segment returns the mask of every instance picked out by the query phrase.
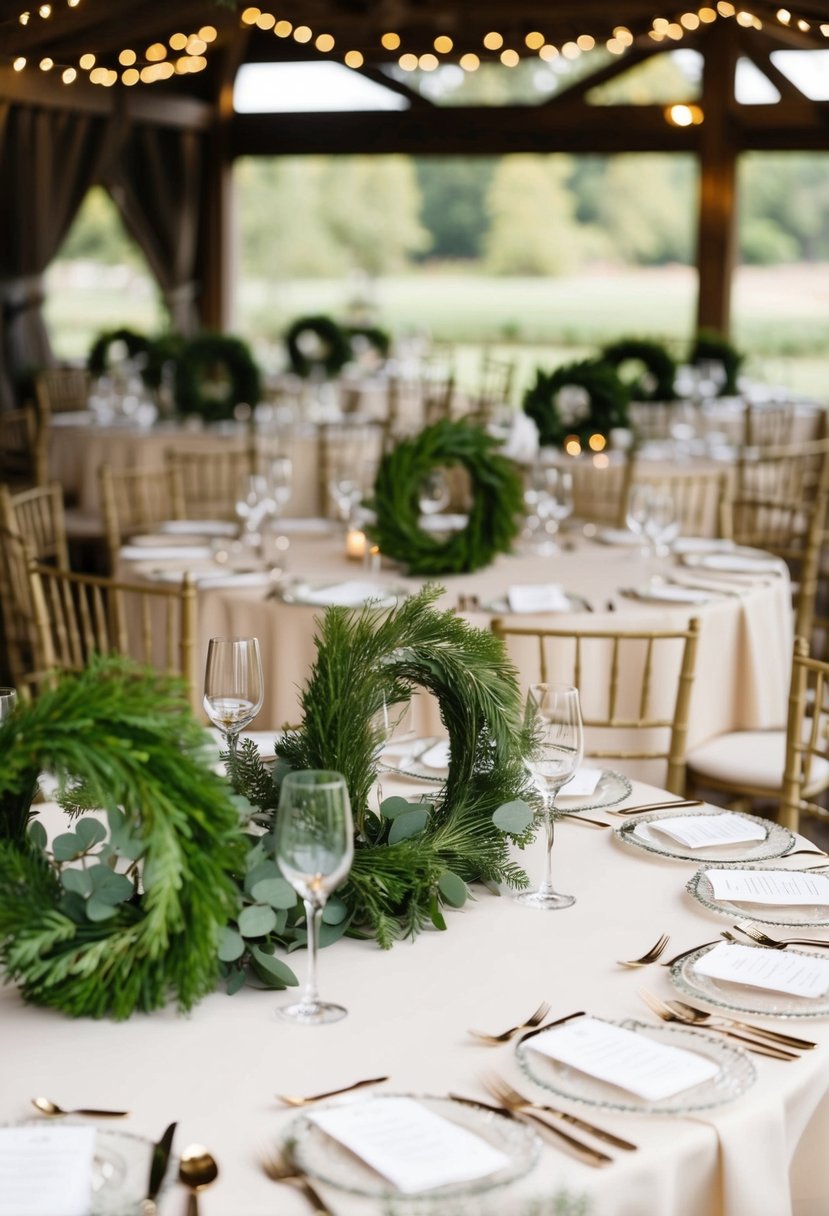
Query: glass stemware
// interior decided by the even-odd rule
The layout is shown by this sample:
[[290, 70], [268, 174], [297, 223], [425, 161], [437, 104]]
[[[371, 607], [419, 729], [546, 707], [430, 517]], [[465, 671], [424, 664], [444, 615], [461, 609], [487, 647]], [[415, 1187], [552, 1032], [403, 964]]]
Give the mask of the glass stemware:
[[328, 896], [343, 882], [351, 867], [353, 856], [353, 826], [349, 796], [344, 777], [336, 772], [321, 770], [307, 770], [288, 773], [282, 783], [275, 830], [275, 854], [277, 863], [284, 876], [301, 897], [306, 910], [308, 962], [307, 978], [299, 1000], [277, 1010], [279, 1017], [303, 1024], [321, 1024], [336, 1021], [346, 1016], [347, 1010], [340, 1005], [322, 1002], [319, 998], [317, 983], [317, 960], [320, 922]]
[[554, 840], [555, 802], [558, 792], [574, 775], [582, 760], [584, 745], [583, 726], [578, 689], [568, 685], [541, 683], [530, 686], [527, 701], [527, 715], [535, 721], [536, 735], [534, 748], [526, 764], [542, 799], [546, 842], [544, 878], [537, 890], [518, 893], [516, 898], [521, 904], [541, 910], [555, 910], [571, 906], [575, 901], [575, 896], [557, 893], [552, 885], [552, 851]]
[[271, 515], [275, 518], [279, 518], [292, 495], [293, 471], [292, 460], [288, 457], [277, 457], [270, 462], [267, 475], [268, 497]]
[[0, 687], [0, 723], [12, 714], [17, 704], [17, 692], [15, 688], [11, 687]]
[[425, 515], [434, 515], [440, 513], [449, 505], [451, 494], [449, 483], [444, 471], [440, 469], [435, 469], [427, 475], [419, 487], [418, 496], [418, 504], [421, 513]]
[[224, 736], [229, 754], [229, 763], [231, 768], [236, 758], [239, 732], [253, 721], [262, 706], [264, 697], [263, 677], [258, 638], [210, 638], [205, 673], [203, 704], [208, 717]]

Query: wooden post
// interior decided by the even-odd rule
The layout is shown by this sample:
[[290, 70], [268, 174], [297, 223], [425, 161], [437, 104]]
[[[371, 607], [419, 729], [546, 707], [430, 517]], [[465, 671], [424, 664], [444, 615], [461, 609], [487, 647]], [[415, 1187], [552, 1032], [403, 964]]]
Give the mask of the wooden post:
[[710, 30], [703, 46], [704, 70], [701, 103], [705, 117], [700, 131], [700, 176], [697, 259], [699, 279], [698, 288], [697, 325], [727, 336], [730, 328], [731, 283], [736, 261], [736, 185], [737, 143], [735, 127], [735, 80], [737, 56], [736, 26], [726, 21], [717, 23], [717, 28]]

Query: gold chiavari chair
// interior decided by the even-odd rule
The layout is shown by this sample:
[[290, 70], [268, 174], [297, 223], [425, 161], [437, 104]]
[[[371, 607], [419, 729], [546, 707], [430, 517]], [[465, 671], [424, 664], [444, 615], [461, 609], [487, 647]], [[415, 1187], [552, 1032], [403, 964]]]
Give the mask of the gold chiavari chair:
[[12, 533], [19, 535], [27, 545], [33, 557], [40, 562], [52, 563], [61, 568], [68, 569], [70, 564], [62, 488], [57, 482], [46, 486], [36, 487], [12, 494], [6, 486], [0, 486], [0, 522]]
[[23, 539], [18, 533], [9, 530], [0, 519], [0, 613], [2, 617], [2, 678], [17, 689], [22, 696], [31, 690], [31, 678], [36, 666], [36, 641], [27, 566], [28, 560]]
[[[781, 447], [793, 444], [797, 439], [798, 408], [794, 401], [772, 402], [761, 405], [747, 401], [744, 407], [743, 422], [743, 433], [744, 445], [749, 448], [757, 447], [762, 448]], [[816, 413], [815, 426], [812, 438], [819, 439], [826, 437], [826, 412], [822, 409]]]
[[829, 788], [829, 662], [811, 657], [806, 639], [797, 636], [794, 647], [785, 741], [785, 756], [778, 814], [779, 822], [793, 831], [798, 832], [801, 814], [829, 824], [829, 811], [814, 800]]
[[89, 398], [92, 380], [90, 374], [85, 368], [65, 367], [43, 369], [35, 376], [35, 394], [38, 408], [44, 420], [57, 413], [86, 411], [89, 407]]
[[[679, 796], [684, 792], [687, 731], [698, 644], [699, 621], [694, 617], [685, 629], [652, 631], [601, 629], [578, 631], [515, 624], [503, 618], [493, 621], [492, 631], [504, 641], [525, 685], [538, 681], [571, 684], [579, 688], [586, 734], [586, 756], [624, 761], [665, 761], [666, 768], [665, 788]], [[631, 734], [641, 743], [637, 748], [628, 746]]]
[[115, 572], [119, 549], [127, 539], [154, 527], [165, 520], [186, 518], [184, 493], [180, 472], [175, 466], [159, 470], [131, 469], [115, 469], [105, 464], [98, 469], [101, 508], [110, 572]]
[[165, 466], [178, 480], [181, 489], [183, 517], [193, 519], [234, 519], [236, 512], [236, 506], [245, 478], [256, 472], [256, 453], [252, 446], [213, 450], [197, 447], [189, 450], [182, 448], [168, 449], [165, 455]]
[[487, 353], [483, 357], [480, 376], [476, 390], [470, 395], [471, 415], [480, 425], [486, 425], [496, 418], [498, 411], [511, 406], [515, 366], [511, 361], [499, 359]]
[[0, 413], [0, 481], [14, 491], [44, 485], [47, 477], [45, 430], [39, 426], [36, 412], [30, 404], [21, 408]]
[[602, 459], [596, 464], [591, 456], [569, 460], [561, 466], [571, 472], [573, 491], [573, 515], [580, 521], [596, 525], [615, 528], [623, 526], [633, 470], [632, 462], [624, 452], [607, 456], [607, 464]]
[[[634, 486], [643, 484], [670, 495], [674, 505], [675, 519], [682, 536], [718, 536], [730, 492], [729, 475], [724, 471], [716, 469], [703, 469], [690, 471], [678, 470], [663, 473], [649, 470], [647, 463], [633, 463], [628, 494]], [[619, 527], [625, 526], [626, 503], [619, 521]]]
[[82, 669], [94, 654], [120, 654], [157, 669], [181, 675], [187, 682], [191, 704], [198, 705], [198, 687], [195, 673], [196, 625], [196, 589], [191, 575], [184, 574], [180, 585], [120, 582], [106, 577], [78, 574], [30, 561], [29, 579], [37, 642], [34, 682], [41, 685], [53, 671], [76, 671]]

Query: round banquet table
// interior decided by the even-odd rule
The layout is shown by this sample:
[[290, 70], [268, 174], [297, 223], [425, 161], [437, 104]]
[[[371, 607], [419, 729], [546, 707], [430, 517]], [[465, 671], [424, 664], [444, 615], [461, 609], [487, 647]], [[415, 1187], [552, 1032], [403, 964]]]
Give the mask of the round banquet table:
[[[546, 999], [554, 1019], [581, 1009], [601, 1018], [653, 1020], [637, 994], [643, 987], [667, 999], [674, 993], [667, 970], [656, 964], [646, 971], [623, 969], [615, 960], [638, 956], [664, 931], [671, 933], [671, 954], [712, 939], [731, 922], [698, 905], [683, 889], [696, 863], [667, 860], [624, 846], [611, 833], [569, 820], [559, 826], [552, 865], [558, 887], [578, 897], [572, 909], [540, 913], [480, 888], [462, 910], [446, 909], [447, 932], [429, 931], [384, 953], [371, 942], [343, 940], [320, 954], [320, 993], [345, 1004], [350, 1014], [340, 1023], [312, 1028], [279, 1023], [273, 1012], [288, 994], [245, 989], [231, 998], [217, 990], [185, 1017], [171, 1008], [121, 1022], [68, 1019], [48, 1009], [26, 1006], [12, 985], [0, 990], [2, 1086], [0, 1119], [11, 1122], [33, 1116], [29, 1099], [43, 1093], [62, 1104], [130, 1110], [118, 1128], [156, 1141], [170, 1120], [178, 1120], [174, 1152], [195, 1141], [207, 1145], [220, 1162], [220, 1179], [200, 1198], [203, 1216], [303, 1216], [309, 1209], [299, 1193], [269, 1181], [257, 1166], [260, 1150], [283, 1135], [296, 1114], [274, 1099], [277, 1092], [309, 1094], [388, 1074], [383, 1091], [485, 1098], [480, 1076], [494, 1070], [544, 1101], [545, 1093], [522, 1076], [510, 1045], [489, 1048], [470, 1039], [468, 1028], [494, 1031], [515, 1024]], [[624, 1114], [564, 1101], [557, 1103], [639, 1145], [637, 1153], [609, 1150], [615, 1161], [603, 1169], [592, 1168], [545, 1141], [537, 1165], [520, 1182], [464, 1204], [419, 1209], [463, 1216], [529, 1216], [528, 1205], [562, 1192], [588, 1199], [590, 1216], [825, 1216], [829, 1202], [829, 1019], [786, 1021], [752, 1019], [818, 1041], [821, 1046], [791, 1063], [753, 1056], [757, 1081], [740, 1099], [690, 1116]], [[321, 1186], [335, 1216], [380, 1216], [381, 1206]], [[184, 1189], [174, 1185], [160, 1204], [160, 1216], [175, 1216], [186, 1208]], [[539, 878], [543, 857], [538, 842], [519, 857], [532, 879]], [[53, 804], [38, 809], [51, 831], [60, 830], [60, 812]], [[636, 784], [629, 804], [655, 800], [657, 790]], [[402, 781], [383, 790], [414, 796], [416, 784]], [[301, 952], [289, 960], [301, 978], [306, 961]]]
[[[440, 608], [457, 609], [477, 596], [478, 607], [461, 611], [471, 623], [487, 629], [494, 616], [505, 615], [503, 600], [511, 586], [557, 582], [567, 592], [585, 599], [580, 611], [513, 616], [511, 620], [576, 631], [603, 627], [654, 630], [684, 627], [693, 616], [701, 623], [697, 668], [690, 711], [688, 749], [727, 731], [774, 728], [784, 723], [792, 647], [791, 591], [785, 568], [754, 582], [734, 575], [734, 581], [706, 582], [718, 588], [704, 604], [680, 604], [634, 598], [624, 592], [649, 588], [651, 578], [683, 576], [692, 584], [702, 581], [697, 571], [679, 566], [675, 558], [645, 558], [629, 547], [579, 540], [574, 547], [550, 557], [508, 555], [479, 572], [441, 578]], [[260, 639], [265, 677], [265, 703], [255, 723], [257, 729], [275, 728], [300, 720], [299, 698], [314, 659], [316, 623], [324, 608], [282, 600], [275, 587], [237, 585], [231, 576], [223, 587], [203, 585], [198, 592], [198, 657], [196, 670], [198, 683], [211, 636], [256, 636]], [[360, 563], [346, 560], [341, 534], [290, 535], [286, 573], [290, 580], [318, 585], [354, 580], [368, 581], [381, 592], [390, 588], [413, 592], [423, 585], [422, 579], [404, 578], [393, 568], [367, 574]], [[176, 563], [147, 560], [121, 563], [124, 577], [169, 578]], [[422, 698], [416, 725], [422, 734], [442, 733], [436, 705]], [[665, 771], [649, 762], [620, 762], [619, 767], [643, 780], [664, 783]], [[519, 657], [519, 672], [525, 683], [535, 678]], [[215, 574], [215, 567], [191, 566], [196, 576]]]

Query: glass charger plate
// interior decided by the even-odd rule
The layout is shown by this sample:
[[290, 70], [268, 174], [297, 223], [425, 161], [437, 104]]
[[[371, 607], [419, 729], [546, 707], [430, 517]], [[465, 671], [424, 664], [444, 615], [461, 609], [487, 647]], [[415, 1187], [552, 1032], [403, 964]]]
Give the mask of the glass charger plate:
[[539, 1036], [518, 1043], [515, 1050], [520, 1067], [531, 1081], [558, 1096], [600, 1108], [647, 1113], [684, 1113], [711, 1108], [736, 1099], [750, 1088], [756, 1077], [754, 1065], [744, 1051], [708, 1033], [689, 1027], [674, 1025], [653, 1026], [633, 1019], [617, 1022], [605, 1018], [610, 1024], [640, 1033], [667, 1046], [688, 1050], [714, 1061], [719, 1069], [717, 1076], [684, 1092], [659, 1100], [644, 1099], [532, 1050], [532, 1044]]
[[611, 770], [602, 770], [602, 774], [593, 793], [589, 795], [559, 796], [556, 800], [556, 810], [565, 814], [570, 814], [613, 806], [627, 798], [632, 792], [631, 782], [621, 773]]
[[702, 808], [687, 808], [677, 812], [668, 810], [643, 815], [622, 824], [614, 830], [614, 835], [625, 844], [662, 856], [679, 860], [715, 862], [743, 862], [765, 860], [783, 856], [794, 845], [794, 837], [790, 831], [775, 822], [748, 815], [741, 816], [766, 831], [765, 839], [761, 841], [748, 841], [694, 850], [669, 837], [651, 831], [648, 825], [663, 819], [670, 819], [687, 815], [715, 816], [723, 813], [722, 809]]
[[[146, 1195], [152, 1154], [154, 1145], [149, 1139], [135, 1134], [98, 1126], [96, 1130], [96, 1143], [93, 1161], [92, 1182], [92, 1205], [89, 1216], [141, 1216]], [[169, 1191], [178, 1174], [178, 1159], [171, 1154], [159, 1194], [159, 1200]], [[44, 1120], [32, 1119], [2, 1126], [44, 1126]], [[64, 1120], [65, 1123], [80, 1124], [81, 1120]]]
[[721, 598], [721, 594], [713, 587], [710, 592], [688, 587], [678, 586], [645, 584], [635, 587], [620, 588], [619, 594], [626, 598], [644, 602], [655, 602], [683, 606], [709, 603]]
[[709, 553], [701, 554], [687, 553], [680, 556], [680, 562], [683, 566], [703, 570], [711, 573], [731, 574], [762, 578], [770, 578], [781, 577], [784, 571], [783, 562], [775, 560], [772, 555], [759, 551], [734, 550], [720, 553]]
[[[284, 603], [326, 608], [334, 605], [330, 603], [322, 602], [318, 597], [326, 591], [341, 585], [336, 583], [309, 583], [301, 582], [282, 588], [279, 592], [279, 597]], [[357, 602], [343, 605], [347, 607], [362, 607], [368, 603], [385, 608], [394, 607], [399, 600], [408, 597], [409, 590], [401, 586], [378, 586], [372, 594]]]
[[590, 612], [589, 602], [583, 597], [565, 591], [566, 607], [550, 609], [541, 609], [536, 612], [526, 613], [522, 612], [516, 613], [511, 609], [506, 596], [500, 596], [485, 602], [481, 605], [483, 611], [503, 615], [531, 616], [542, 615], [554, 615], [569, 612]]
[[[822, 1017], [829, 1015], [829, 995], [819, 998], [806, 998], [754, 988], [698, 974], [694, 964], [719, 942], [702, 947], [672, 965], [670, 972], [670, 978], [675, 987], [684, 995], [722, 1009], [740, 1013], [790, 1018]], [[786, 954], [807, 953], [787, 948]]]
[[424, 737], [412, 742], [415, 749], [415, 754], [407, 756], [400, 756], [397, 761], [392, 760], [394, 752], [388, 747], [389, 759], [385, 760], [381, 757], [379, 764], [380, 770], [419, 780], [440, 783], [444, 782], [448, 774], [448, 768], [437, 768], [426, 765], [420, 762], [419, 757], [428, 752], [433, 746], [446, 741], [441, 737]]
[[[748, 918], [759, 923], [779, 926], [802, 927], [829, 926], [829, 905], [808, 905], [784, 906], [745, 902], [737, 903], [726, 900], [717, 900], [714, 896], [710, 881], [705, 875], [709, 865], [701, 868], [686, 884], [686, 890], [699, 902], [714, 912], [733, 918]], [[769, 867], [758, 867], [746, 863], [717, 863], [720, 868], [738, 869], [773, 868]], [[829, 870], [824, 866], [818, 873], [826, 874]]]
[[298, 1166], [314, 1179], [350, 1193], [385, 1200], [397, 1199], [406, 1203], [420, 1200], [433, 1202], [442, 1198], [466, 1196], [489, 1191], [508, 1184], [527, 1174], [536, 1163], [540, 1149], [540, 1141], [533, 1130], [520, 1121], [496, 1112], [443, 1097], [388, 1093], [355, 1099], [360, 1102], [382, 1102], [391, 1098], [410, 1097], [435, 1114], [447, 1119], [475, 1134], [508, 1157], [509, 1163], [497, 1172], [478, 1179], [449, 1184], [414, 1194], [404, 1194], [337, 1141], [327, 1135], [304, 1114], [289, 1124], [285, 1131], [285, 1140], [291, 1144], [294, 1158]]

